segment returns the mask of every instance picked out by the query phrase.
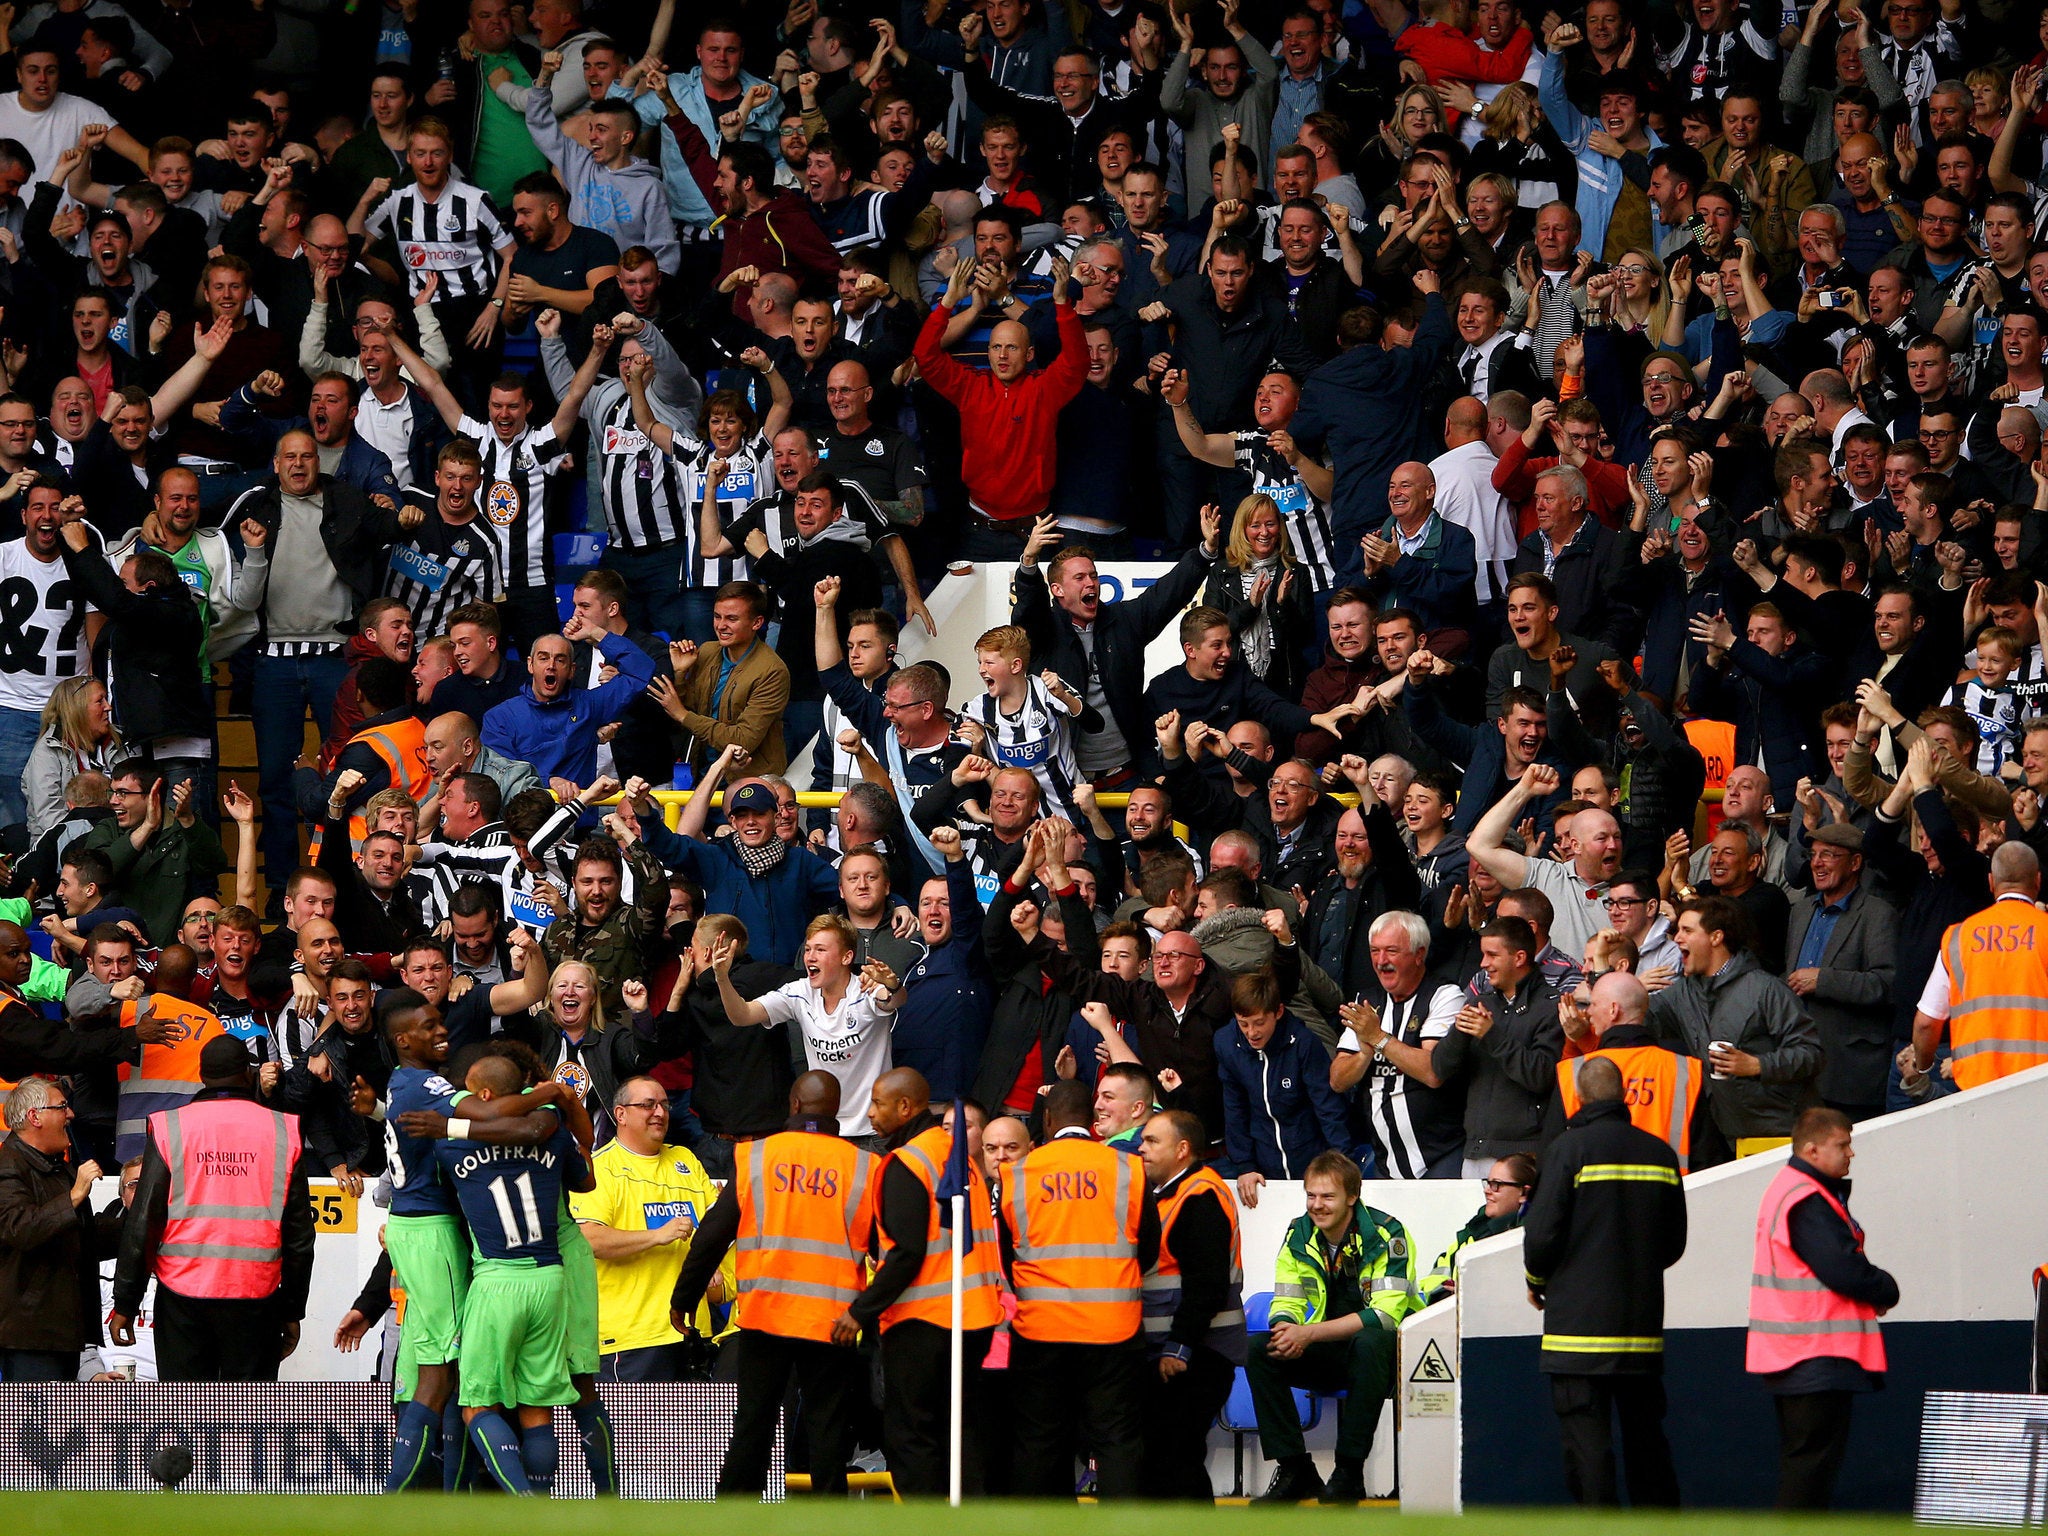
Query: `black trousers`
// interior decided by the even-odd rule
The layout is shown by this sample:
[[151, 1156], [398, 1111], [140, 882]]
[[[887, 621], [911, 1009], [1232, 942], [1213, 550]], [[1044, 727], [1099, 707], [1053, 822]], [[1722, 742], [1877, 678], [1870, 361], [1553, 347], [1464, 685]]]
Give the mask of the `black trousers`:
[[1841, 1390], [1803, 1394], [1782, 1395], [1775, 1397], [1780, 1443], [1779, 1482], [1775, 1508], [1791, 1510], [1828, 1510], [1837, 1479], [1847, 1449], [1855, 1394]]
[[0, 1380], [9, 1383], [40, 1383], [74, 1381], [79, 1377], [80, 1351], [47, 1351], [0, 1349]]
[[[880, 1355], [883, 1378], [882, 1440], [895, 1490], [901, 1496], [947, 1496], [950, 1490], [950, 1329], [915, 1320], [897, 1323], [881, 1334]], [[967, 1330], [963, 1335], [964, 1369], [963, 1489], [979, 1493], [976, 1447], [979, 1407], [980, 1365], [987, 1352], [994, 1329]]]
[[847, 1486], [845, 1468], [850, 1442], [849, 1424], [855, 1397], [866, 1385], [862, 1358], [854, 1349], [742, 1329], [727, 1345], [740, 1388], [730, 1443], [717, 1481], [718, 1494], [760, 1494], [765, 1488], [777, 1419], [792, 1373], [802, 1396], [801, 1410], [808, 1440], [813, 1493], [844, 1493]]
[[1360, 1464], [1370, 1454], [1381, 1414], [1392, 1389], [1398, 1335], [1378, 1323], [1378, 1314], [1368, 1314], [1365, 1325], [1348, 1339], [1307, 1345], [1298, 1359], [1281, 1359], [1268, 1353], [1271, 1333], [1255, 1332], [1249, 1336], [1246, 1370], [1256, 1412], [1262, 1452], [1267, 1460], [1281, 1461], [1306, 1455], [1299, 1413], [1291, 1388], [1322, 1392], [1347, 1391], [1338, 1406], [1337, 1465]]
[[554, 594], [550, 588], [512, 588], [498, 607], [507, 643], [517, 648], [522, 658], [530, 653], [534, 641], [542, 635], [559, 633], [561, 624]]
[[1208, 1434], [1230, 1393], [1236, 1371], [1232, 1362], [1210, 1348], [1194, 1348], [1187, 1369], [1169, 1379], [1161, 1379], [1158, 1360], [1147, 1360], [1142, 1378], [1141, 1407], [1144, 1439], [1141, 1487], [1146, 1498], [1213, 1502], [1214, 1492], [1207, 1470]]
[[232, 1381], [276, 1381], [282, 1354], [281, 1322], [275, 1298], [223, 1300], [182, 1296], [159, 1283], [156, 1293], [155, 1327], [158, 1379], [167, 1382]]
[[1048, 1343], [1027, 1339], [1013, 1330], [1009, 1374], [1015, 1411], [1013, 1492], [1017, 1497], [1074, 1498], [1075, 1464], [1083, 1424], [1097, 1467], [1097, 1497], [1104, 1499], [1136, 1497], [1139, 1493], [1142, 1440], [1140, 1425], [1140, 1374], [1146, 1363], [1142, 1334], [1117, 1344]]
[[1667, 1402], [1661, 1376], [1636, 1374], [1584, 1375], [1553, 1374], [1553, 1400], [1562, 1439], [1567, 1487], [1574, 1500], [1583, 1505], [1615, 1506], [1621, 1503], [1613, 1451], [1615, 1413], [1620, 1414], [1623, 1464], [1632, 1507], [1678, 1507], [1678, 1483], [1663, 1425]]

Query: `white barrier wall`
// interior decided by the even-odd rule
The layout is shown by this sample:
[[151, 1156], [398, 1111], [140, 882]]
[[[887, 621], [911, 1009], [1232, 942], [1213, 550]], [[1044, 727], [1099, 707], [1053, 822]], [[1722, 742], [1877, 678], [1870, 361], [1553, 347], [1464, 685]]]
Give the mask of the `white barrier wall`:
[[[925, 598], [939, 632], [935, 638], [927, 634], [921, 622], [908, 620], [899, 638], [899, 665], [934, 660], [946, 668], [952, 681], [949, 703], [955, 709], [981, 691], [973, 645], [985, 631], [1011, 622], [1010, 584], [1016, 569], [1014, 563], [977, 564], [969, 575], [947, 573]], [[1171, 564], [1156, 562], [1118, 562], [1098, 565], [1101, 603], [1117, 603], [1149, 586], [1172, 569]], [[1145, 678], [1153, 677], [1182, 661], [1175, 624], [1169, 621], [1145, 651]], [[800, 760], [790, 765], [787, 777], [800, 788], [810, 784], [810, 748]], [[1035, 661], [1033, 673], [1043, 669]]]
[[[1919, 1396], [1932, 1388], [1981, 1389], [1985, 1373], [2024, 1386], [2024, 1332], [2032, 1316], [2031, 1274], [2048, 1256], [2048, 1067], [1863, 1125], [1856, 1129], [1852, 1209], [1865, 1228], [1869, 1257], [1898, 1278], [1903, 1299], [1884, 1321], [1892, 1366], [1886, 1393], [1861, 1401], [1859, 1425], [1918, 1419]], [[1745, 1456], [1770, 1438], [1768, 1400], [1740, 1378], [1740, 1344], [1746, 1317], [1756, 1213], [1765, 1190], [1790, 1154], [1783, 1149], [1704, 1172], [1686, 1180], [1689, 1237], [1686, 1255], [1666, 1276], [1667, 1378], [1674, 1427], [1706, 1420], [1741, 1436]], [[1411, 1354], [1424, 1338], [1450, 1339], [1455, 1319], [1459, 1417], [1411, 1427], [1402, 1467], [1404, 1508], [1456, 1510], [1476, 1481], [1463, 1458], [1463, 1434], [1475, 1424], [1475, 1393], [1499, 1411], [1504, 1394], [1547, 1407], [1548, 1386], [1530, 1377], [1542, 1316], [1528, 1304], [1518, 1232], [1476, 1244], [1465, 1257], [1457, 1300], [1410, 1321], [1403, 1340]], [[1860, 1471], [1854, 1442], [1841, 1487], [1851, 1503], [1881, 1478], [1887, 1493], [1910, 1486], [1911, 1447], [1894, 1443], [1866, 1449], [1889, 1460], [1891, 1474]], [[1746, 1490], [1689, 1486], [1686, 1464], [1707, 1465], [1730, 1448], [1676, 1430], [1672, 1436], [1689, 1502], [1752, 1502]], [[1545, 1478], [1563, 1498], [1561, 1472], [1555, 1467], [1501, 1469], [1521, 1488]], [[1507, 1382], [1473, 1374], [1475, 1352], [1489, 1368], [1512, 1358], [1518, 1374]], [[1769, 1464], [1757, 1469], [1767, 1504]]]

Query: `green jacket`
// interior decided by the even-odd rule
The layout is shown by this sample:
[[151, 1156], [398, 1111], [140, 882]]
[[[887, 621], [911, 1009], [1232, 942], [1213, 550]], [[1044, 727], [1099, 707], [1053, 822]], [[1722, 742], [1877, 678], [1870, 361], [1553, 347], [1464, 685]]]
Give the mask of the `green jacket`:
[[[73, 976], [67, 968], [32, 954], [30, 976], [20, 990], [23, 997], [32, 1002], [62, 1002]], [[9, 921], [32, 933], [36, 930], [31, 904], [27, 900], [18, 898], [0, 898], [0, 921]]]
[[217, 835], [200, 819], [188, 828], [169, 818], [139, 852], [131, 842], [129, 831], [120, 827], [114, 818], [106, 818], [71, 846], [97, 849], [108, 857], [113, 869], [116, 894], [107, 899], [134, 909], [142, 918], [150, 944], [160, 946], [176, 941], [186, 902], [198, 894], [213, 892], [228, 863]]
[[1473, 1218], [1458, 1231], [1451, 1244], [1438, 1259], [1420, 1286], [1426, 1305], [1445, 1298], [1447, 1285], [1455, 1278], [1458, 1256], [1464, 1247], [1482, 1239], [1520, 1228], [1522, 1221], [1521, 1210], [1503, 1217], [1488, 1217], [1483, 1205]]
[[1323, 1242], [1310, 1216], [1298, 1217], [1290, 1226], [1276, 1261], [1270, 1320], [1298, 1323], [1318, 1323], [1370, 1308], [1386, 1330], [1397, 1329], [1402, 1319], [1423, 1305], [1415, 1283], [1413, 1246], [1405, 1226], [1396, 1218], [1360, 1202], [1354, 1208], [1352, 1227], [1338, 1255], [1335, 1275], [1326, 1271]]

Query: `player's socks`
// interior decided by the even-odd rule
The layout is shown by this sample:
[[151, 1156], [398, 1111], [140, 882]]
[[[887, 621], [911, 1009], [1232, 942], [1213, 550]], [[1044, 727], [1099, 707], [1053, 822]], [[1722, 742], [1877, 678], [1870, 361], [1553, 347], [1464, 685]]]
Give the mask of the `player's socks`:
[[539, 1426], [520, 1429], [520, 1458], [533, 1491], [541, 1496], [551, 1496], [559, 1459], [559, 1445], [554, 1425], [550, 1422]]
[[572, 1405], [572, 1418], [578, 1429], [584, 1457], [597, 1495], [601, 1497], [618, 1494], [618, 1476], [613, 1428], [602, 1399], [595, 1397], [589, 1402]]
[[476, 1459], [471, 1453], [470, 1441], [459, 1405], [452, 1396], [444, 1409], [441, 1426], [442, 1438], [442, 1486], [444, 1492], [459, 1492], [472, 1481], [476, 1468]]
[[531, 1495], [534, 1491], [523, 1467], [520, 1436], [497, 1410], [487, 1409], [468, 1422], [468, 1435], [482, 1456], [484, 1466], [494, 1481], [507, 1491], [521, 1495]]
[[440, 1432], [439, 1415], [418, 1401], [413, 1399], [402, 1406], [394, 1433], [390, 1465], [384, 1487], [387, 1493], [427, 1487], [432, 1480]]

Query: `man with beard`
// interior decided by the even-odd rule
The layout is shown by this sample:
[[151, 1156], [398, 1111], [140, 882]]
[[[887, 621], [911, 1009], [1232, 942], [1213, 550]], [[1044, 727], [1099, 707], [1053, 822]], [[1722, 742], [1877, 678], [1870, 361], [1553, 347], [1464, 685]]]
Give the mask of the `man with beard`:
[[322, 373], [311, 382], [306, 416], [270, 416], [258, 401], [274, 402], [284, 393], [284, 378], [276, 371], [266, 371], [233, 393], [222, 406], [220, 416], [223, 429], [244, 440], [251, 450], [272, 451], [285, 432], [309, 430], [318, 446], [321, 473], [332, 480], [352, 486], [367, 496], [380, 495], [396, 500], [400, 490], [389, 458], [355, 432], [357, 384], [340, 372]]
[[1300, 930], [1303, 949], [1336, 983], [1345, 998], [1357, 998], [1375, 970], [1369, 935], [1381, 913], [1419, 908], [1423, 894], [1421, 883], [1402, 843], [1391, 811], [1369, 794], [1339, 817], [1332, 842], [1333, 870], [1310, 891]]

